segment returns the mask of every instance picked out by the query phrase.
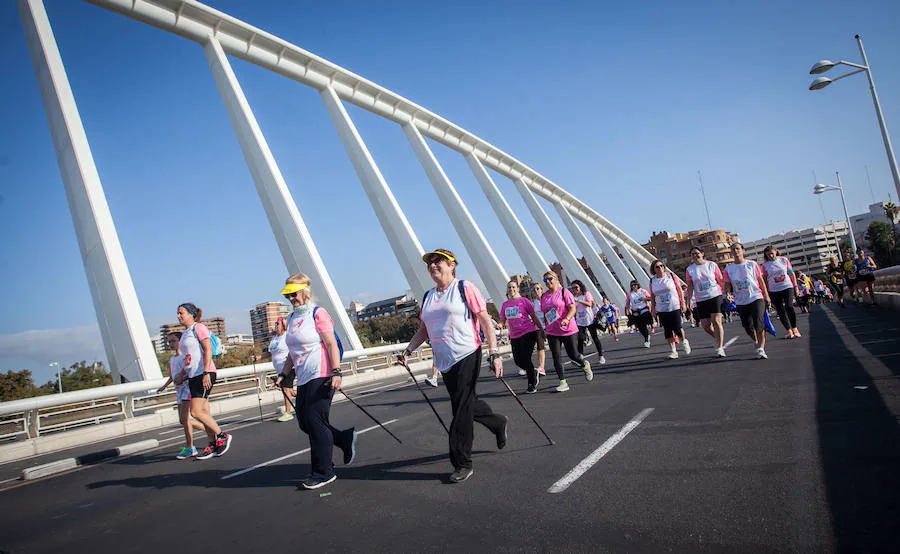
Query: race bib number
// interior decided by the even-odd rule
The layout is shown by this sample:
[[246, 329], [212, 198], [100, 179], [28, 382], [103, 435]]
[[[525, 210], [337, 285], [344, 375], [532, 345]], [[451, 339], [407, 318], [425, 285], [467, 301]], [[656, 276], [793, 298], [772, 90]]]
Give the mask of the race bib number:
[[667, 293], [659, 295], [659, 303], [665, 304], [669, 304], [671, 301], [672, 297], [671, 293]]
[[505, 317], [508, 321], [510, 319], [515, 319], [519, 318], [519, 307], [507, 307], [504, 313]]
[[858, 272], [859, 275], [868, 275], [872, 273], [872, 269], [868, 267], [864, 267], [859, 269]]
[[550, 311], [545, 313], [545, 317], [548, 325], [550, 325], [560, 318], [557, 312], [556, 308], [552, 308]]
[[750, 287], [750, 281], [746, 280], [735, 280], [734, 283], [736, 291], [748, 291]]
[[781, 275], [775, 275], [774, 277], [774, 281], [777, 283], [781, 283], [785, 281], [786, 277], [785, 273]]
[[712, 289], [713, 283], [712, 281], [703, 281], [698, 283], [697, 287], [698, 291], [703, 292], [704, 292], [708, 291]]
[[834, 278], [833, 281], [835, 284], [840, 285], [844, 284], [844, 280], [841, 278]]

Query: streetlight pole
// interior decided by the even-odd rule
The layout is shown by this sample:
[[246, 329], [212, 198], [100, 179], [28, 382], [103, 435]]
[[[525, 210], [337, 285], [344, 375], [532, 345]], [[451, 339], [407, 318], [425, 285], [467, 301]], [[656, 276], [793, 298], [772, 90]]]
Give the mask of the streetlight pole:
[[61, 377], [60, 366], [59, 362], [53, 362], [48, 365], [50, 367], [56, 366], [58, 379], [58, 393], [62, 394], [62, 386]]
[[837, 187], [840, 193], [846, 221], [848, 226], [848, 230], [851, 246], [851, 257], [856, 254], [857, 247], [847, 207], [840, 177], [838, 171], [836, 171]]
[[833, 62], [829, 60], [822, 60], [813, 65], [809, 73], [813, 75], [826, 72], [838, 65], [844, 65], [855, 68], [857, 70], [832, 79], [825, 77], [818, 77], [809, 85], [809, 90], [821, 90], [835, 81], [864, 71], [868, 79], [876, 113], [896, 190], [900, 198], [900, 173], [877, 94], [871, 70], [860, 36], [858, 33], [855, 37], [863, 61], [862, 65], [845, 61]]

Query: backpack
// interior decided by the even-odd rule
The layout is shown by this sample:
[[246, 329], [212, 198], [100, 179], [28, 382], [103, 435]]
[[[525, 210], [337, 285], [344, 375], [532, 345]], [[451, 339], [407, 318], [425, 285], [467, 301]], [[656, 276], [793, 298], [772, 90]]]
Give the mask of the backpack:
[[[336, 331], [333, 331], [334, 335], [339, 351], [339, 361], [342, 361], [344, 352], [344, 349], [341, 340]], [[313, 308], [313, 320], [315, 320], [315, 316], [316, 312], [319, 308], [318, 306]]]
[[[458, 289], [460, 297], [466, 309], [466, 313], [467, 317], [475, 317], [467, 301], [465, 294], [465, 281], [459, 278], [458, 283]], [[479, 326], [480, 341], [485, 342], [485, 337], [483, 328]], [[423, 296], [421, 306], [423, 307], [430, 291], [430, 288]]]
[[[211, 332], [210, 331], [209, 336], [211, 344], [212, 355], [213, 357], [221, 355], [223, 352], [221, 341], [216, 335]], [[192, 326], [192, 330], [194, 333], [199, 343], [200, 342], [199, 335], [198, 337], [195, 330]]]

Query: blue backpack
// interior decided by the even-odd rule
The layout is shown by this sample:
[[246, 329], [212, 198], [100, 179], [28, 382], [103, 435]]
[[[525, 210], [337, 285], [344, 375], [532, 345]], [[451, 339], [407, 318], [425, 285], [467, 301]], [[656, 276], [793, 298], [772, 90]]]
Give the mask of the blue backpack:
[[[333, 331], [334, 335], [339, 351], [339, 356], [341, 362], [343, 358], [344, 350], [341, 340], [336, 331]], [[316, 310], [320, 309], [317, 305], [313, 310], [313, 319], [315, 319]]]
[[[221, 341], [216, 335], [210, 332], [210, 336], [212, 355], [214, 357], [222, 354], [223, 352]], [[195, 329], [192, 326], [192, 330], [194, 333], [199, 343], [200, 340], [196, 333]]]

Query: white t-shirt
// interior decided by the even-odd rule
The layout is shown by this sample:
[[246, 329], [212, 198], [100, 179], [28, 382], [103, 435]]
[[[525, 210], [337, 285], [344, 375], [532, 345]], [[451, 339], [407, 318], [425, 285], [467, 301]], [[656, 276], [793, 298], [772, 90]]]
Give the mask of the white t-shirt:
[[629, 309], [634, 313], [639, 313], [644, 310], [649, 308], [647, 301], [648, 294], [646, 290], [641, 288], [637, 291], [630, 291], [628, 294]]
[[[184, 357], [184, 366], [188, 373], [189, 379], [204, 374], [203, 353], [198, 336], [202, 338], [209, 338], [210, 333], [207, 327], [201, 323], [196, 323], [190, 328], [183, 332], [179, 344], [179, 349], [182, 353]], [[211, 362], [210, 368], [210, 372], [216, 372], [214, 362]]]
[[443, 292], [439, 292], [433, 287], [427, 294], [421, 310], [420, 317], [426, 327], [432, 347], [434, 367], [443, 374], [455, 364], [474, 352], [481, 346], [480, 327], [475, 316], [485, 309], [486, 304], [480, 291], [467, 281], [464, 283], [466, 298], [472, 313], [467, 309], [460, 296], [458, 280], [454, 279]]
[[578, 302], [580, 301], [593, 302], [593, 298], [589, 291], [584, 294], [585, 295], [575, 296], [576, 304], [575, 320], [577, 326], [584, 327], [591, 325], [593, 323], [595, 312], [594, 306], [587, 306]]
[[686, 279], [688, 283], [693, 283], [694, 296], [698, 302], [708, 300], [722, 295], [722, 291], [717, 281], [723, 279], [721, 271], [718, 265], [711, 261], [706, 261], [701, 265], [693, 264], [687, 267], [686, 274]]
[[655, 298], [656, 312], [660, 313], [676, 311], [681, 309], [678, 291], [680, 287], [680, 283], [673, 277], [672, 273], [666, 271], [662, 278], [652, 277], [650, 282], [651, 290]]
[[296, 386], [300, 387], [314, 379], [327, 377], [331, 376], [332, 364], [321, 336], [334, 333], [333, 321], [325, 309], [310, 306], [305, 309], [291, 313], [287, 320], [288, 329], [285, 336], [285, 341], [293, 361], [296, 378]]
[[544, 314], [541, 310], [541, 305], [540, 298], [532, 301], [534, 307], [535, 313], [542, 327], [544, 326]]
[[732, 289], [734, 291], [735, 303], [738, 305], [746, 305], [763, 298], [763, 294], [758, 282], [758, 278], [762, 278], [762, 272], [758, 264], [752, 260], [746, 260], [743, 264], [731, 263], [726, 266], [723, 278], [725, 282], [731, 283]]
[[289, 349], [286, 343], [286, 335], [279, 335], [275, 334], [269, 344], [268, 351], [271, 353], [273, 366], [276, 372], [281, 372], [289, 353]]
[[[170, 375], [174, 381], [178, 374], [184, 371], [184, 355], [174, 355], [169, 359], [170, 369]], [[176, 398], [178, 402], [190, 400], [190, 393], [188, 381], [186, 380], [179, 385], [175, 385], [176, 394]]]
[[789, 276], [794, 271], [788, 258], [781, 256], [772, 261], [765, 261], [762, 265], [762, 272], [766, 279], [767, 285], [770, 292], [777, 292], [793, 288], [794, 286]]

